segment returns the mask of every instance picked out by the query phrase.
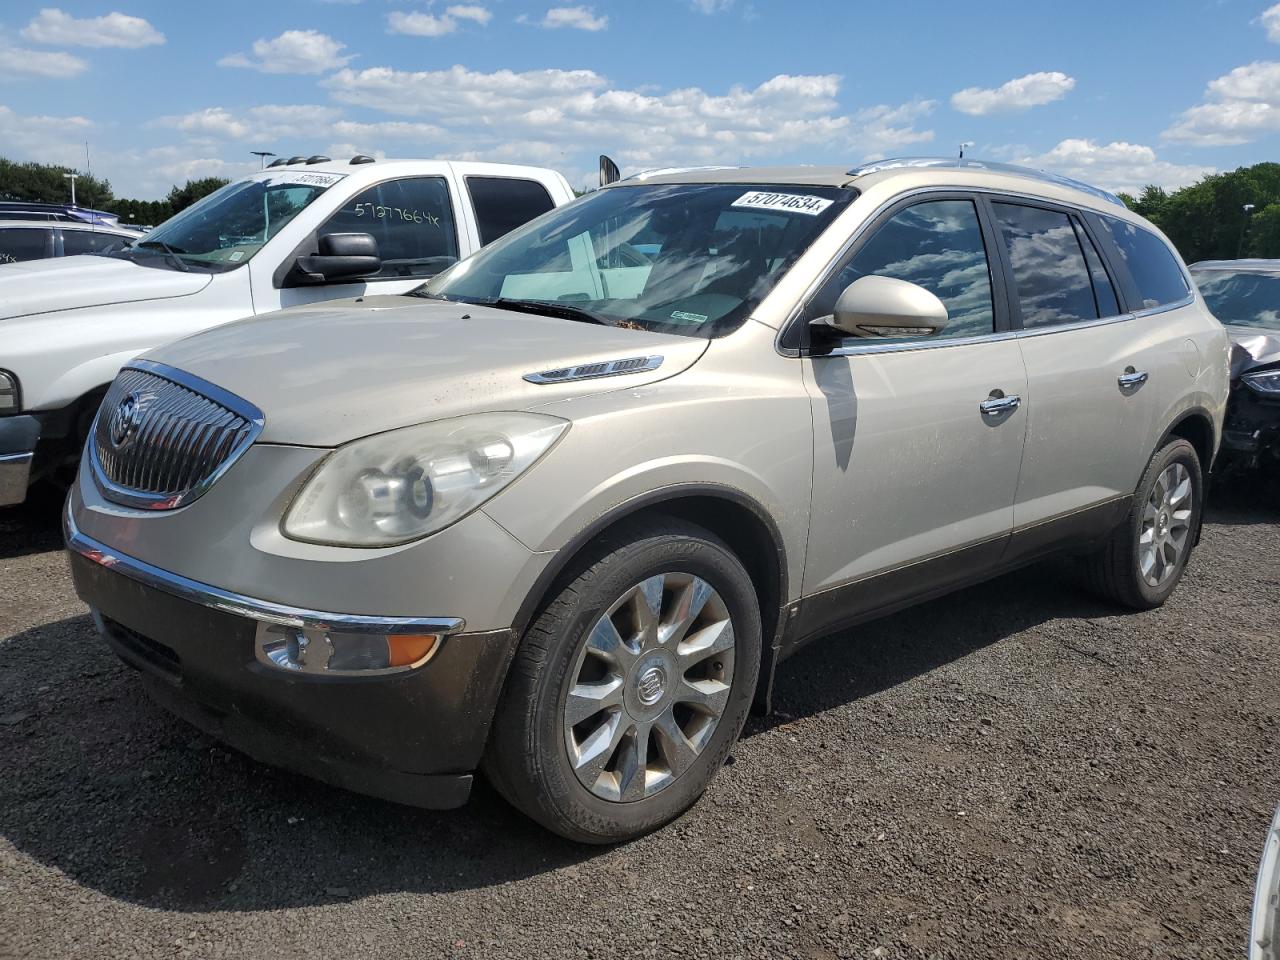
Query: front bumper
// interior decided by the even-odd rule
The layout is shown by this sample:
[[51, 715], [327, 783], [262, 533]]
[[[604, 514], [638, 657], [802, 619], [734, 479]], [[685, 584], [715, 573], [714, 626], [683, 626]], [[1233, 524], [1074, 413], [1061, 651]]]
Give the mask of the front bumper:
[[41, 422], [29, 414], [0, 417], [0, 506], [19, 504], [25, 500], [29, 484], [34, 452], [41, 433]]
[[515, 643], [512, 630], [449, 634], [449, 621], [386, 618], [391, 627], [434, 629], [446, 635], [436, 654], [425, 665], [402, 673], [367, 677], [303, 676], [263, 665], [256, 656], [258, 623], [369, 623], [379, 618], [364, 616], [350, 618], [257, 601], [176, 576], [111, 549], [79, 532], [68, 514], [66, 531], [72, 575], [78, 595], [92, 608], [99, 630], [122, 660], [143, 672], [156, 699], [183, 718], [262, 762], [284, 767], [344, 788], [415, 806], [446, 809], [466, 801]]

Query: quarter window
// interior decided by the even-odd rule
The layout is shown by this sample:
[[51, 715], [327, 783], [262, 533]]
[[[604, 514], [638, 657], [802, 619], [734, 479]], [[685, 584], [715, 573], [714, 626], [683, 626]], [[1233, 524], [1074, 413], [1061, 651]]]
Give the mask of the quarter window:
[[993, 207], [1009, 258], [1024, 329], [1097, 319], [1099, 312], [1090, 271], [1070, 216], [1066, 213], [1035, 207], [996, 202]]
[[812, 318], [831, 314], [841, 292], [860, 277], [873, 275], [890, 277], [918, 284], [936, 295], [948, 309], [948, 323], [938, 337], [951, 338], [990, 334], [994, 329], [993, 299], [988, 258], [975, 205], [971, 200], [926, 201], [903, 209], [881, 225], [850, 259], [818, 292], [809, 311]]
[[1190, 291], [1178, 262], [1166, 243], [1154, 234], [1133, 224], [1111, 217], [1101, 216], [1100, 219], [1114, 241], [1136, 286], [1144, 308], [1152, 308], [1185, 299]]
[[368, 279], [389, 279], [433, 276], [459, 259], [456, 232], [449, 189], [444, 179], [438, 176], [388, 181], [374, 186], [360, 193], [329, 219], [319, 231], [320, 235], [351, 232], [371, 234], [377, 242], [382, 264], [380, 271]]
[[486, 245], [554, 207], [553, 201], [543, 185], [532, 180], [504, 177], [467, 177], [466, 181], [478, 222], [481, 244]]

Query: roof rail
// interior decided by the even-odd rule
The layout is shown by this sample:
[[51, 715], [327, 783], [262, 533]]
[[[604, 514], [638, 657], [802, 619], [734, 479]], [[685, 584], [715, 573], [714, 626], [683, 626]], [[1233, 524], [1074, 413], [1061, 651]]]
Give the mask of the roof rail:
[[644, 180], [652, 177], [706, 171], [739, 169], [743, 167], [736, 165], [703, 165], [699, 166], [688, 166], [659, 168], [642, 171], [624, 179], [630, 180]]
[[1077, 190], [1124, 208], [1124, 202], [1114, 194], [1080, 181], [1046, 171], [1013, 164], [964, 158], [926, 157], [906, 157], [881, 160], [857, 166], [847, 171], [849, 176], [857, 177], [892, 169], [929, 168], [963, 169], [993, 172], [1035, 180]]

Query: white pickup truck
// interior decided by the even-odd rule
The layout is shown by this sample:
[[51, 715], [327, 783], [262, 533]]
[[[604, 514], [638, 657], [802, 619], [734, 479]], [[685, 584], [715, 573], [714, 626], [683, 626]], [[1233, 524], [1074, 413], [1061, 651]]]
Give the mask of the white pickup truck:
[[100, 256], [79, 256], [0, 265], [0, 506], [24, 501], [30, 482], [73, 465], [103, 393], [124, 362], [158, 345], [236, 319], [317, 301], [405, 292], [517, 226], [574, 198], [568, 182], [557, 172], [543, 168], [474, 162], [373, 159], [359, 156], [347, 161], [300, 157], [229, 184], [159, 226], [124, 250]]

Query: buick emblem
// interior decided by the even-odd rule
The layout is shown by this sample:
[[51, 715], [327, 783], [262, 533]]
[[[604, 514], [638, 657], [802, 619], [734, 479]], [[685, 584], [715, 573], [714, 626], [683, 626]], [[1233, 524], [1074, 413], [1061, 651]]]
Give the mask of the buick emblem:
[[111, 442], [116, 447], [120, 447], [126, 444], [134, 435], [139, 427], [142, 413], [140, 398], [137, 393], [131, 393], [121, 400], [113, 414], [109, 425]]
[[665, 691], [666, 679], [666, 673], [660, 665], [655, 665], [650, 667], [640, 675], [637, 685], [637, 694], [641, 702], [646, 706], [650, 706], [658, 701]]

